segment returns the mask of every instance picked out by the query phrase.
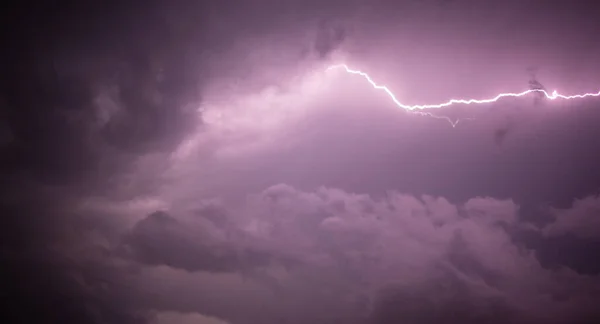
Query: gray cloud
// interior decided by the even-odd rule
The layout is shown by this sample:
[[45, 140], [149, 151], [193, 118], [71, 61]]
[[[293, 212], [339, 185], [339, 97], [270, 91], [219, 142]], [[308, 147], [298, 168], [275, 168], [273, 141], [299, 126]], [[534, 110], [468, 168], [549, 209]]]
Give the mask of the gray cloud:
[[[435, 323], [442, 322], [581, 323], [598, 317], [599, 271], [588, 261], [598, 257], [590, 249], [598, 233], [595, 221], [596, 197], [570, 202], [596, 189], [598, 159], [594, 155], [598, 116], [592, 100], [572, 105], [556, 103], [530, 110], [529, 100], [508, 100], [497, 105], [450, 108], [439, 113], [475, 118], [453, 129], [442, 120], [412, 115], [398, 110], [383, 93], [372, 90], [362, 79], [322, 71], [328, 63], [349, 62], [390, 87], [404, 103], [440, 102], [456, 96], [482, 97], [527, 86], [521, 69], [534, 61], [545, 66], [544, 84], [570, 93], [584, 91], [595, 81], [598, 49], [589, 47], [595, 35], [576, 32], [566, 10], [557, 15], [540, 11], [546, 4], [511, 1], [504, 6], [457, 0], [440, 7], [438, 1], [378, 2], [320, 1], [311, 2], [252, 1], [225, 8], [213, 3], [199, 9], [195, 2], [132, 8], [87, 8], [118, 13], [110, 19], [79, 15], [70, 22], [61, 22], [55, 33], [28, 29], [21, 38], [26, 44], [7, 45], [6, 81], [2, 93], [9, 110], [10, 141], [2, 146], [2, 181], [10, 187], [2, 191], [3, 259], [17, 265], [4, 278], [9, 306], [28, 305], [30, 311], [22, 315], [15, 306], [10, 313], [32, 322], [38, 314], [47, 322], [110, 323], [192, 322], [263, 323]], [[507, 109], [520, 121], [503, 141], [501, 154], [490, 144]], [[554, 218], [542, 226], [531, 225], [531, 210], [549, 200]], [[61, 20], [63, 16], [40, 10], [44, 17], [23, 20], [23, 26], [38, 19]], [[564, 58], [580, 49], [576, 62]], [[27, 48], [25, 55], [17, 54], [15, 48]], [[38, 300], [55, 300], [49, 307]]]
[[345, 40], [347, 33], [346, 29], [338, 23], [339, 24], [325, 20], [323, 20], [319, 25], [317, 37], [315, 41], [314, 46], [319, 58], [325, 58], [341, 44]]
[[[272, 256], [264, 252], [249, 250], [236, 250], [241, 247], [231, 246], [225, 238], [232, 234], [222, 232], [212, 224], [205, 224], [209, 226], [202, 226], [188, 222], [181, 222], [163, 212], [154, 212], [136, 224], [126, 239], [126, 244], [133, 254], [135, 259], [147, 264], [156, 265], [164, 264], [173, 267], [193, 271], [226, 272], [233, 272], [240, 271], [246, 267], [250, 268], [269, 265]], [[221, 234], [221, 240], [214, 234]]]
[[571, 208], [565, 209], [552, 209], [551, 212], [554, 220], [543, 228], [544, 235], [552, 237], [570, 234], [581, 239], [597, 239], [600, 235], [600, 201], [598, 196], [590, 196], [583, 199], [576, 200]]
[[[251, 323], [273, 321], [329, 323], [336, 320], [382, 323], [402, 319], [420, 323], [437, 323], [445, 318], [473, 322], [563, 323], [561, 318], [576, 319], [578, 311], [585, 316], [593, 311], [585, 305], [598, 291], [598, 281], [561, 268], [553, 270], [542, 267], [532, 251], [517, 243], [511, 234], [519, 227], [517, 206], [513, 202], [486, 198], [475, 198], [459, 205], [431, 196], [416, 197], [392, 192], [381, 198], [324, 188], [311, 192], [301, 191], [286, 185], [278, 185], [247, 197], [241, 204], [224, 204], [204, 203], [205, 208], [179, 206], [172, 212], [155, 212], [138, 221], [123, 238], [131, 253], [119, 254], [125, 262], [142, 263], [134, 278], [130, 275], [120, 278], [138, 287], [128, 293], [138, 312], [151, 310], [201, 313], [222, 318], [232, 323]], [[291, 260], [295, 266], [287, 266], [280, 260]], [[585, 282], [586, 289], [574, 288]]]

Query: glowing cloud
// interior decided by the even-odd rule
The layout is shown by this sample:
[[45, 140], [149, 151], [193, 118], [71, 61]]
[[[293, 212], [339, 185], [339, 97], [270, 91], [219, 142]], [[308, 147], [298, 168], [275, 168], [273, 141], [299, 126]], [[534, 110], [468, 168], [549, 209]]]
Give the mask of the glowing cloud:
[[[468, 105], [473, 104], [482, 104], [495, 102], [505, 97], [521, 97], [536, 92], [542, 93], [547, 98], [551, 100], [560, 99], [570, 100], [573, 99], [580, 99], [588, 97], [600, 97], [600, 91], [593, 93], [588, 93], [572, 95], [564, 95], [560, 94], [555, 90], [550, 94], [546, 91], [542, 89], [532, 89], [517, 93], [501, 93], [492, 98], [484, 99], [451, 99], [446, 102], [435, 104], [427, 104], [407, 105], [400, 102], [389, 88], [383, 85], [377, 84], [367, 73], [349, 68], [346, 64], [331, 65], [326, 69], [327, 71], [340, 69], [350, 74], [361, 76], [376, 89], [385, 91], [387, 94], [397, 106], [408, 111], [422, 110], [427, 109], [436, 109], [450, 106], [456, 104], [464, 104]], [[454, 127], [460, 120], [454, 122], [447, 117], [434, 115], [421, 111], [416, 112], [416, 113], [446, 120]]]

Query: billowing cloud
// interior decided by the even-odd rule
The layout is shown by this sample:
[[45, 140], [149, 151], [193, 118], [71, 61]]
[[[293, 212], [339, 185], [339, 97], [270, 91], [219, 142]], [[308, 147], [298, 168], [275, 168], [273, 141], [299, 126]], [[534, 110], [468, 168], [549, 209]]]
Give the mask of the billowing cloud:
[[[310, 192], [299, 190], [287, 185], [276, 185], [234, 204], [207, 201], [151, 213], [124, 231], [121, 242], [114, 246], [120, 259], [126, 263], [139, 264], [135, 276], [127, 275], [118, 279], [138, 287], [129, 292], [133, 311], [194, 312], [218, 317], [233, 323], [252, 323], [268, 321], [329, 323], [334, 320], [381, 323], [403, 319], [423, 323], [436, 323], [448, 317], [465, 322], [561, 322], [560, 318], [575, 318], [577, 313], [593, 311], [587, 305], [600, 287], [597, 282], [565, 269], [548, 270], [541, 266], [533, 251], [518, 243], [512, 235], [519, 227], [517, 206], [513, 201], [474, 197], [463, 204], [453, 204], [443, 198], [428, 196], [417, 197], [393, 192], [381, 197], [349, 193], [339, 189], [323, 188]], [[587, 289], [574, 288], [580, 285], [589, 285]]]
[[565, 209], [552, 209], [551, 213], [553, 217], [553, 221], [543, 228], [543, 233], [547, 236], [554, 237], [564, 235], [572, 235], [581, 239], [597, 239], [600, 235], [600, 200], [598, 196], [590, 196], [583, 199], [576, 200], [571, 208]]
[[[592, 101], [530, 109], [530, 100], [508, 99], [499, 104], [450, 108], [435, 112], [472, 119], [453, 128], [446, 121], [405, 113], [358, 76], [324, 70], [329, 64], [344, 62], [368, 72], [406, 103], [437, 103], [453, 97], [487, 97], [498, 92], [520, 90], [526, 81], [520, 72], [533, 61], [547, 65], [544, 83], [567, 93], [588, 89], [598, 74], [583, 75], [597, 66], [597, 51], [589, 48], [593, 37], [565, 31], [573, 26], [562, 11], [556, 16], [539, 14], [549, 6], [524, 6], [518, 0], [490, 9], [481, 2], [456, 0], [439, 7], [439, 1], [376, 1], [268, 1], [245, 2], [230, 6], [192, 2], [131, 8], [127, 5], [88, 9], [112, 14], [110, 18], [81, 14], [71, 20], [42, 10], [37, 18], [21, 20], [27, 27], [16, 44], [7, 44], [6, 82], [2, 84], [2, 115], [8, 122], [0, 138], [2, 182], [7, 185], [0, 196], [2, 260], [12, 265], [1, 278], [10, 315], [33, 323], [39, 315], [44, 323], [277, 323], [356, 324], [411, 323], [596, 323], [600, 284], [593, 246], [598, 240], [597, 197], [583, 198], [596, 190], [598, 181], [595, 139], [599, 115]], [[576, 62], [567, 64], [562, 54], [571, 54], [583, 48]], [[39, 20], [57, 28], [30, 28], [29, 23]], [[518, 127], [501, 128], [508, 113]], [[542, 203], [554, 206], [548, 217]]]

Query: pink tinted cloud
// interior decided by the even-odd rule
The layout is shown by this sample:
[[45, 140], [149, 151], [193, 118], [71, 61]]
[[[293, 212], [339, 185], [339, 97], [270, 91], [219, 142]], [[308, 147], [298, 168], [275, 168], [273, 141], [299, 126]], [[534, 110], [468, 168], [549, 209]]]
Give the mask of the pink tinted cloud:
[[570, 234], [582, 239], [594, 239], [600, 236], [600, 198], [597, 196], [589, 196], [582, 199], [577, 199], [570, 208], [564, 209], [552, 209], [551, 211], [554, 221], [543, 227], [542, 232], [547, 236], [552, 237]]
[[[570, 272], [558, 272], [542, 268], [532, 252], [515, 243], [509, 231], [516, 226], [518, 206], [511, 201], [488, 198], [474, 198], [463, 204], [453, 204], [443, 198], [428, 196], [418, 197], [392, 192], [383, 197], [355, 194], [331, 187], [306, 192], [284, 184], [274, 186], [234, 204], [215, 201], [182, 205], [163, 217], [149, 216], [133, 228], [130, 238], [125, 241], [128, 251], [142, 251], [152, 245], [152, 259], [135, 257], [142, 267], [135, 277], [124, 277], [147, 294], [161, 298], [134, 297], [136, 308], [142, 310], [193, 312], [219, 317], [234, 323], [253, 323], [260, 319], [291, 316], [287, 323], [325, 323], [333, 318], [354, 320], [382, 313], [383, 291], [415, 291], [413, 297], [448, 306], [457, 302], [489, 319], [496, 316], [490, 303], [501, 303], [511, 318], [548, 318], [581, 310], [572, 300], [585, 301], [588, 293], [581, 289], [570, 288], [574, 282], [589, 280]], [[554, 294], [568, 294], [569, 300], [552, 299]], [[430, 293], [427, 282], [441, 284]], [[260, 315], [254, 311], [258, 305], [265, 305]], [[424, 303], [420, 309], [424, 312], [430, 311]], [[133, 255], [124, 254], [131, 263]], [[452, 284], [446, 287], [442, 283], [449, 280]], [[293, 310], [305, 309], [300, 313]]]

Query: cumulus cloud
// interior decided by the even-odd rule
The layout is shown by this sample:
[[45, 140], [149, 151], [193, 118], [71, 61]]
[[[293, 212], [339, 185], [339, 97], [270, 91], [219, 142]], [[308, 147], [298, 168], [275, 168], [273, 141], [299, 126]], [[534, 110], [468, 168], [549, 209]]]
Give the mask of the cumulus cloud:
[[546, 236], [553, 237], [569, 234], [582, 239], [597, 239], [600, 235], [600, 200], [598, 196], [589, 196], [585, 198], [576, 200], [571, 208], [563, 209], [551, 209], [551, 215], [555, 219], [543, 228], [543, 232]]
[[548, 270], [541, 266], [533, 251], [516, 242], [511, 233], [518, 229], [518, 207], [513, 201], [488, 198], [473, 198], [462, 204], [454, 204], [441, 197], [407, 195], [395, 192], [379, 197], [323, 187], [315, 191], [303, 191], [281, 183], [235, 203], [207, 201], [150, 213], [125, 229], [114, 251], [123, 262], [137, 264], [135, 275], [121, 275], [120, 279], [137, 288], [128, 292], [127, 299], [134, 300], [131, 311], [195, 312], [221, 318], [232, 323], [251, 323], [275, 321], [286, 323], [330, 323], [336, 320], [352, 323], [385, 323], [402, 319], [420, 323], [435, 323], [448, 318], [466, 322], [562, 322], [555, 316], [574, 316], [575, 312], [588, 310], [586, 303], [597, 293], [598, 285], [595, 281], [586, 291], [573, 288], [590, 280], [567, 270]]

